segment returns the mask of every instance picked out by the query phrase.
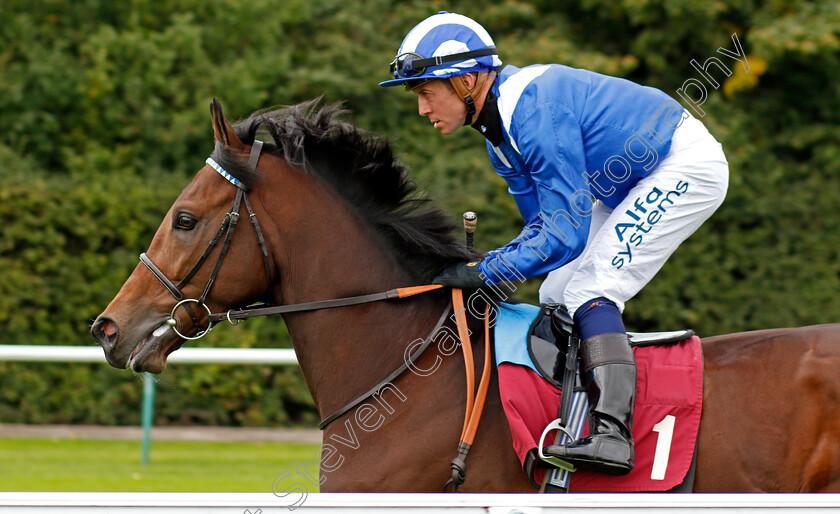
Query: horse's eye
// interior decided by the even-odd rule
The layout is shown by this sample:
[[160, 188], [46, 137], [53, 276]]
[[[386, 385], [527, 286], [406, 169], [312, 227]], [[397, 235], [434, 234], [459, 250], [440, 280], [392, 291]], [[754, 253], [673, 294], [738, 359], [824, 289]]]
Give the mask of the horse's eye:
[[176, 219], [175, 228], [181, 230], [191, 230], [196, 227], [197, 222], [196, 218], [186, 214], [179, 214]]

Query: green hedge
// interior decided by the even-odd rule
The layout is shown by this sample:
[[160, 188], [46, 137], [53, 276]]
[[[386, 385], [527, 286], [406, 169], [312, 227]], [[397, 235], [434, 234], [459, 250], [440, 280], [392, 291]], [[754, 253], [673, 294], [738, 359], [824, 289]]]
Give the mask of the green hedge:
[[[244, 117], [256, 109], [323, 96], [327, 102], [343, 100], [360, 126], [390, 137], [417, 180], [455, 216], [468, 209], [480, 212], [477, 247], [489, 250], [505, 243], [522, 228], [514, 203], [488, 163], [481, 135], [467, 129], [443, 139], [418, 116], [413, 95], [377, 87], [403, 35], [417, 22], [442, 8], [467, 14], [482, 22], [494, 36], [503, 60], [511, 63], [560, 62], [647, 83], [673, 95], [686, 79], [699, 77], [689, 62], [715, 56], [731, 66], [732, 76], [718, 75], [722, 87], [710, 88], [703, 121], [724, 145], [733, 172], [728, 199], [716, 215], [678, 251], [650, 285], [626, 307], [626, 324], [633, 329], [671, 329], [689, 325], [705, 335], [752, 329], [840, 321], [840, 257], [840, 130], [840, 3], [787, 0], [769, 3], [679, 0], [555, 2], [511, 0], [439, 1], [331, 0], [253, 0], [78, 1], [14, 0], [0, 3], [0, 277], [0, 344], [91, 344], [87, 325], [102, 311], [134, 267], [171, 202], [213, 147], [208, 108], [212, 96], [219, 96], [230, 118]], [[157, 422], [246, 425], [314, 424], [317, 417], [298, 371], [280, 367], [174, 366], [160, 377]], [[101, 365], [0, 363], [0, 422], [137, 424], [140, 388], [137, 376]], [[287, 347], [290, 341], [280, 320], [254, 320], [238, 328], [220, 328], [201, 345]], [[735, 33], [748, 55], [750, 71], [715, 51], [731, 47]], [[535, 301], [538, 279], [521, 289], [522, 298]]]

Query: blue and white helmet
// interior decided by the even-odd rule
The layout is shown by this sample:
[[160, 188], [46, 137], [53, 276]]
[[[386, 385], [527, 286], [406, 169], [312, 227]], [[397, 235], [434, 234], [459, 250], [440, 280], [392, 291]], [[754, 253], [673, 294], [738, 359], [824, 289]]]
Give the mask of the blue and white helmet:
[[388, 87], [415, 81], [422, 81], [438, 78], [448, 78], [472, 72], [485, 72], [498, 69], [502, 64], [494, 43], [487, 31], [478, 23], [463, 15], [442, 11], [422, 21], [409, 32], [402, 43], [396, 57], [391, 63], [390, 70], [395, 79], [381, 82], [379, 86]]

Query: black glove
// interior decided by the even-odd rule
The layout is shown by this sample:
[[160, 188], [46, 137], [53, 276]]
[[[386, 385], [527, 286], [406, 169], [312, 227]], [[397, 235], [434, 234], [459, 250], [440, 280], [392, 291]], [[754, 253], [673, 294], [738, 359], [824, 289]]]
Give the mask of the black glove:
[[477, 289], [486, 286], [483, 274], [479, 272], [478, 265], [480, 261], [472, 262], [460, 262], [446, 266], [440, 274], [432, 280], [432, 284], [440, 284], [448, 287], [466, 289]]

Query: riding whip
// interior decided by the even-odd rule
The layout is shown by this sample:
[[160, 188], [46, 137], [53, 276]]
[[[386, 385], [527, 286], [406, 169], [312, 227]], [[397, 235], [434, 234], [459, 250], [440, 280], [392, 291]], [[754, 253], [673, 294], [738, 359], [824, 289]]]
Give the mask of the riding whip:
[[472, 250], [474, 245], [474, 233], [476, 229], [477, 225], [477, 214], [472, 211], [468, 211], [463, 214], [464, 224], [464, 228], [466, 236], [466, 245], [468, 249]]

